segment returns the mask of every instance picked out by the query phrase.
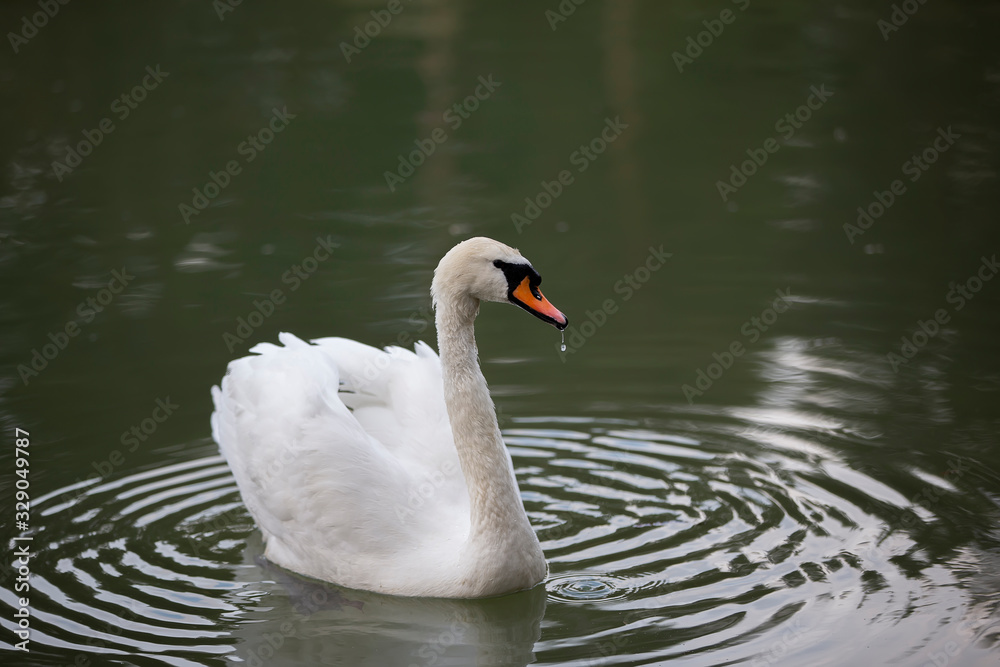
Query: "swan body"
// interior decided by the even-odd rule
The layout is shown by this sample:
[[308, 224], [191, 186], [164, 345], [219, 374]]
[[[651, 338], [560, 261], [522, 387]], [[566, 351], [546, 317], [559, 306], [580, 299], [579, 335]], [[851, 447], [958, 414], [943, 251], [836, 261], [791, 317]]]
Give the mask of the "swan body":
[[251, 349], [252, 355], [231, 362], [220, 387], [213, 387], [212, 433], [231, 468], [244, 502], [265, 538], [267, 559], [289, 570], [351, 588], [405, 596], [469, 598], [497, 595], [533, 587], [544, 579], [548, 570], [540, 545], [524, 511], [511, 459], [503, 442], [485, 380], [479, 366], [473, 326], [481, 301], [511, 302], [564, 330], [568, 321], [538, 291], [539, 275], [517, 250], [481, 236], [461, 243], [446, 254], [436, 269], [431, 288], [441, 357], [421, 341], [411, 352], [395, 346], [381, 350], [344, 338], [323, 338], [307, 342], [287, 333], [279, 336], [280, 345], [261, 343]]

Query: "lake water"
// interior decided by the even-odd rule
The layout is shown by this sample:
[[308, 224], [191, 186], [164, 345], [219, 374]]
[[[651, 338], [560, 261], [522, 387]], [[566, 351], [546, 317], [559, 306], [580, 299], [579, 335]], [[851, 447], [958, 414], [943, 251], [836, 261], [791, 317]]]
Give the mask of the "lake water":
[[[0, 418], [3, 440], [0, 492], [10, 556], [0, 576], [0, 662], [6, 665], [776, 665], [995, 665], [1000, 651], [1000, 266], [1000, 60], [997, 5], [986, 2], [820, 3], [607, 1], [266, 3], [207, 2], [68, 4], [6, 3], [0, 11], [8, 52], [0, 61], [3, 175], [0, 191]], [[480, 601], [399, 599], [343, 589], [294, 576], [264, 561], [261, 540], [210, 435], [211, 389], [232, 359], [287, 330], [305, 338], [338, 335], [377, 345], [435, 343], [428, 292], [433, 267], [451, 245], [478, 234], [518, 246], [544, 277], [544, 294], [571, 319], [566, 337], [516, 309], [486, 303], [476, 325], [480, 351], [528, 512], [551, 566], [544, 588]], [[17, 515], [18, 490], [31, 499], [27, 517]]]

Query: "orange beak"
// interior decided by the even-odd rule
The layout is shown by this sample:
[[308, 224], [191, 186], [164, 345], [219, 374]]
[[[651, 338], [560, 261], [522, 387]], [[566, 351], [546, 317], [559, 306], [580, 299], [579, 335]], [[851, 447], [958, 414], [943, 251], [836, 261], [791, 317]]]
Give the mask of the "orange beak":
[[518, 286], [511, 294], [511, 301], [534, 314], [544, 321], [549, 322], [561, 330], [566, 329], [569, 320], [545, 298], [537, 287], [532, 287], [529, 278], [525, 277]]

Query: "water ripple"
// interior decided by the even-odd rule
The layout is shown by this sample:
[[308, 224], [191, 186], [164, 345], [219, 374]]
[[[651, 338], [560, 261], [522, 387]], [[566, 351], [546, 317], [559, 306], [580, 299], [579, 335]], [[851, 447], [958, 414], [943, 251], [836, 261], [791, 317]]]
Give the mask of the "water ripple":
[[[781, 657], [805, 665], [811, 648], [829, 641], [828, 624], [850, 625], [867, 618], [857, 632], [871, 638], [905, 623], [928, 623], [916, 609], [958, 584], [953, 573], [928, 561], [900, 521], [934, 525], [936, 513], [907, 500], [907, 494], [838, 458], [835, 439], [852, 437], [836, 420], [811, 414], [762, 408], [729, 411], [710, 420], [692, 414], [659, 429], [622, 420], [519, 419], [504, 434], [513, 457], [526, 508], [549, 560], [550, 576], [544, 588], [491, 601], [455, 601], [388, 598], [303, 579], [264, 562], [259, 538], [222, 457], [212, 456], [140, 472], [103, 483], [78, 483], [39, 498], [33, 507], [42, 522], [33, 535], [36, 555], [32, 562], [33, 653], [72, 662], [79, 656], [138, 664], [209, 665], [222, 658], [269, 665], [284, 645], [310, 646], [327, 660], [359, 665], [376, 653], [388, 664], [409, 665], [420, 650], [444, 664], [472, 664], [475, 655], [505, 655], [508, 664], [590, 661], [586, 664], [644, 664], [712, 654], [702, 665]], [[952, 480], [909, 464], [896, 472], [943, 495], [957, 492]], [[960, 614], [938, 634], [962, 631], [989, 639], [995, 632], [961, 623]], [[1, 624], [9, 630], [15, 601], [9, 587], [0, 590]], [[571, 609], [587, 606], [586, 626]], [[566, 607], [546, 617], [546, 604]], [[311, 664], [288, 658], [279, 664]]]

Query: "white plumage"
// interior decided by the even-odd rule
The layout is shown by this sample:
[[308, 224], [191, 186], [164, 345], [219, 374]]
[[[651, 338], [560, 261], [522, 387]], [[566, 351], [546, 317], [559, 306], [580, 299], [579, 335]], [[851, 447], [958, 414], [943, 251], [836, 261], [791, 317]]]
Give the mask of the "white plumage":
[[[220, 387], [213, 387], [212, 432], [232, 470], [245, 503], [265, 538], [268, 559], [293, 571], [349, 587], [407, 596], [478, 597], [526, 589], [540, 582], [547, 572], [543, 554], [523, 509], [510, 458], [501, 438], [491, 398], [479, 367], [473, 327], [480, 300], [511, 301], [563, 329], [567, 320], [537, 292], [538, 275], [517, 251], [490, 239], [476, 238], [458, 245], [439, 263], [432, 288], [442, 358], [422, 342], [412, 352], [396, 347], [381, 350], [344, 338], [322, 338], [308, 343], [290, 334], [280, 334], [281, 346], [263, 343], [251, 348], [253, 355], [231, 362]], [[520, 284], [535, 297], [526, 299], [515, 287]]]

